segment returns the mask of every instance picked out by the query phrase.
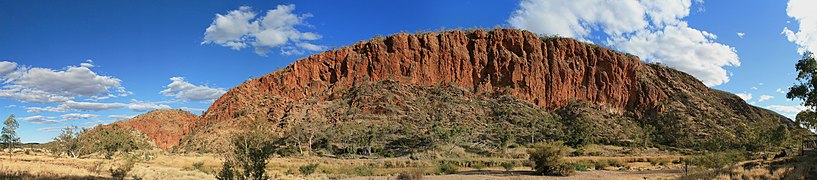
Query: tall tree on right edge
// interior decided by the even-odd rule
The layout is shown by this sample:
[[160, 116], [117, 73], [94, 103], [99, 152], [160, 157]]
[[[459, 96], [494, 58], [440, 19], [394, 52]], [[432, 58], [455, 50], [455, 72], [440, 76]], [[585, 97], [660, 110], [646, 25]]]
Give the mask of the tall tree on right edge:
[[799, 99], [803, 101], [802, 105], [807, 109], [797, 114], [796, 119], [797, 124], [809, 129], [817, 128], [817, 114], [815, 114], [817, 103], [817, 90], [815, 90], [815, 84], [817, 84], [817, 63], [812, 52], [806, 51], [795, 66], [798, 73], [797, 77], [798, 83], [789, 88], [789, 92], [785, 95], [788, 99]]

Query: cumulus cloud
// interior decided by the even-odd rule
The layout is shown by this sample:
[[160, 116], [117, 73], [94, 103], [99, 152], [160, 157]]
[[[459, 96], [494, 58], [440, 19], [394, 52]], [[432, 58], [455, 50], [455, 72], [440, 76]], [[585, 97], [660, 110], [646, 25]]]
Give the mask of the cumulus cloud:
[[724, 67], [741, 65], [739, 59], [733, 47], [715, 42], [717, 35], [689, 27], [683, 19], [688, 16], [693, 2], [689, 0], [653, 1], [623, 0], [619, 1], [597, 0], [576, 1], [564, 0], [523, 0], [508, 21], [514, 27], [533, 31], [538, 33], [555, 34], [581, 39], [592, 38], [591, 32], [596, 31], [602, 32], [607, 35], [605, 42], [612, 47], [641, 57], [645, 60], [651, 62], [658, 62], [691, 74], [709, 86], [719, 85], [730, 81], [727, 71]]
[[758, 100], [757, 102], [761, 102], [769, 100], [775, 97], [768, 95], [761, 95]]
[[162, 109], [170, 109], [172, 108], [168, 105], [155, 102], [148, 102], [136, 100], [133, 100], [129, 103], [111, 102], [113, 103], [93, 102], [79, 102], [70, 100], [57, 106], [39, 107], [27, 107], [26, 111], [30, 113], [51, 112], [81, 111], [99, 111], [117, 109], [123, 108], [127, 108], [134, 111], [146, 111]]
[[783, 89], [781, 88], [777, 88], [779, 89], [776, 89], [776, 92], [785, 94], [787, 92]]
[[312, 15], [308, 14], [294, 14], [295, 5], [278, 5], [275, 9], [267, 11], [264, 16], [257, 17], [257, 14], [248, 6], [239, 7], [239, 9], [230, 11], [226, 14], [216, 14], [215, 18], [209, 27], [205, 31], [203, 44], [216, 44], [236, 50], [250, 47], [254, 48], [256, 53], [260, 55], [265, 55], [269, 52], [269, 48], [273, 48], [280, 47], [282, 54], [302, 54], [304, 50], [313, 51], [317, 51], [326, 50], [325, 46], [317, 45], [307, 42], [320, 39], [321, 35], [311, 32], [303, 32], [295, 27], [300, 26], [309, 26], [304, 20]]
[[736, 95], [745, 101], [748, 101], [752, 99], [752, 97], [753, 99], [752, 94], [746, 93], [737, 93], [734, 95]]
[[742, 39], [745, 35], [745, 33], [741, 32], [737, 32], [736, 35], [740, 38]]
[[37, 116], [33, 116], [21, 118], [21, 120], [32, 123], [37, 124], [55, 124], [60, 122], [61, 121], [54, 120], [50, 117], [46, 117], [39, 115], [35, 115]]
[[7, 98], [25, 102], [46, 103], [56, 103], [65, 102], [71, 99], [79, 97], [86, 97], [90, 98], [127, 95], [129, 93], [121, 85], [121, 80], [111, 76], [105, 76], [99, 75], [90, 69], [94, 67], [90, 60], [78, 66], [69, 66], [62, 70], [57, 70], [45, 68], [19, 66], [13, 62], [0, 62], [0, 80], [2, 80], [2, 87], [0, 87], [0, 98]]
[[99, 116], [95, 114], [86, 114], [74, 113], [70, 113], [68, 114], [64, 114], [60, 116], [63, 119], [68, 120], [85, 119], [95, 118]]
[[808, 109], [804, 106], [800, 105], [789, 106], [785, 105], [769, 105], [771, 106], [766, 106], [767, 109], [769, 109], [780, 112], [789, 114], [793, 113], [795, 114], [805, 110], [807, 110]]
[[808, 51], [817, 52], [817, 12], [812, 8], [817, 7], [817, 1], [809, 0], [789, 0], [787, 6], [787, 15], [795, 20], [799, 25], [796, 32], [786, 27], [784, 27], [782, 34], [786, 36], [788, 41], [792, 42], [798, 45], [798, 52], [801, 53]]
[[48, 132], [57, 133], [61, 132], [65, 127], [45, 127], [43, 128], [38, 128], [37, 130]]
[[170, 109], [172, 108], [168, 105], [154, 102], [146, 102], [142, 101], [132, 100], [132, 101], [127, 107], [132, 110], [137, 111], [146, 111], [157, 110]]
[[226, 92], [223, 88], [214, 88], [204, 85], [195, 85], [186, 81], [183, 77], [173, 77], [169, 79], [173, 81], [165, 87], [167, 88], [163, 90], [159, 93], [168, 96], [172, 96], [178, 99], [188, 101], [212, 101], [218, 98]]
[[125, 120], [134, 118], [137, 115], [110, 115], [107, 117], [115, 120]]

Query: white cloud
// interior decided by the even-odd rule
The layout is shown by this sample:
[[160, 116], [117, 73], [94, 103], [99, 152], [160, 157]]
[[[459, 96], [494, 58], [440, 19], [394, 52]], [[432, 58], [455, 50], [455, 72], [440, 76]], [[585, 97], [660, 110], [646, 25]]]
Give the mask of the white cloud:
[[115, 120], [125, 120], [134, 118], [137, 115], [110, 115], [107, 117]]
[[641, 30], [630, 36], [621, 36], [608, 39], [608, 44], [611, 44], [623, 51], [634, 54], [651, 62], [658, 62], [691, 74], [708, 86], [720, 85], [729, 81], [728, 71], [722, 67], [729, 66], [739, 66], [740, 62], [735, 50], [729, 46], [714, 42], [715, 35], [707, 32], [694, 29], [686, 26], [686, 23], [682, 23], [677, 26], [667, 26], [661, 31]]
[[786, 11], [788, 16], [794, 18], [799, 25], [797, 33], [785, 26], [782, 33], [786, 36], [788, 41], [793, 42], [798, 45], [798, 52], [801, 53], [807, 51], [817, 52], [817, 11], [814, 11], [814, 7], [817, 7], [817, 1], [809, 0], [789, 0]]
[[591, 32], [598, 31], [605, 33], [609, 37], [604, 41], [609, 45], [623, 51], [637, 55], [650, 62], [659, 62], [691, 74], [709, 86], [719, 85], [730, 81], [725, 66], [740, 66], [740, 61], [733, 47], [715, 42], [717, 36], [711, 33], [692, 28], [682, 19], [689, 15], [692, 4], [691, 0], [653, 1], [623, 0], [617, 1], [595, 0], [578, 1], [564, 0], [523, 0], [520, 4], [520, 8], [508, 19], [508, 23], [517, 28], [530, 30], [538, 33], [555, 34], [581, 39], [592, 38]]
[[783, 89], [781, 88], [777, 88], [779, 89], [776, 89], [776, 92], [785, 94], [787, 92]]
[[155, 102], [147, 102], [143, 101], [133, 100], [129, 103], [123, 103], [115, 102], [111, 103], [93, 102], [79, 102], [70, 100], [55, 107], [54, 106], [44, 107], [26, 107], [27, 112], [31, 113], [50, 112], [64, 112], [73, 110], [76, 111], [96, 111], [109, 110], [123, 108], [127, 108], [134, 111], [147, 111], [161, 109], [170, 109], [172, 108], [168, 105]]
[[805, 106], [799, 105], [794, 106], [780, 105], [769, 105], [771, 106], [766, 106], [767, 109], [769, 109], [780, 112], [790, 114], [794, 113], [794, 114], [798, 113], [807, 109]]
[[758, 90], [758, 88], [754, 86], [749, 89], [753, 90]]
[[736, 95], [745, 101], [748, 101], [752, 99], [752, 97], [753, 99], [752, 94], [746, 93], [737, 93], [734, 95]]
[[308, 26], [304, 20], [312, 15], [308, 14], [294, 15], [295, 5], [278, 5], [275, 9], [267, 11], [265, 15], [260, 17], [256, 17], [257, 13], [253, 12], [251, 7], [243, 6], [236, 10], [229, 11], [226, 15], [218, 14], [210, 26], [206, 29], [203, 44], [216, 44], [238, 50], [252, 46], [257, 54], [261, 55], [265, 55], [269, 52], [269, 48], [275, 48], [277, 47], [295, 49], [295, 50], [282, 51], [282, 54], [290, 54], [303, 53], [303, 50], [316, 51], [326, 50], [325, 46], [317, 45], [306, 42], [320, 39], [321, 35], [311, 32], [302, 32], [295, 27], [298, 26]]
[[113, 96], [130, 93], [121, 86], [121, 80], [115, 77], [99, 75], [90, 69], [93, 66], [89, 60], [79, 66], [69, 66], [62, 70], [57, 70], [46, 68], [37, 68], [18, 66], [12, 62], [0, 62], [0, 74], [3, 74], [0, 78], [3, 82], [0, 88], [0, 98], [8, 98], [25, 102], [48, 103], [56, 103], [65, 102], [71, 99], [79, 97], [88, 97], [90, 98], [108, 96]]
[[61, 122], [53, 119], [49, 117], [45, 117], [40, 115], [35, 115], [37, 116], [33, 116], [21, 118], [21, 120], [32, 123], [37, 124], [55, 124]]
[[84, 119], [86, 119], [95, 118], [99, 116], [95, 114], [88, 114], [72, 113], [68, 113], [70, 114], [65, 114], [61, 115], [61, 118], [67, 120]]
[[6, 61], [0, 61], [0, 80], [4, 79], [5, 75], [10, 73], [14, 71], [16, 68], [18, 63]]
[[166, 89], [162, 90], [160, 93], [166, 96], [172, 96], [178, 99], [188, 101], [212, 101], [218, 98], [226, 92], [223, 88], [212, 88], [208, 86], [204, 85], [195, 85], [188, 82], [182, 77], [174, 77], [170, 78], [172, 82], [166, 86]]
[[149, 111], [154, 110], [171, 109], [170, 105], [161, 104], [153, 102], [146, 102], [134, 100], [132, 100], [132, 101], [128, 106], [129, 109], [136, 111]]
[[737, 32], [736, 35], [740, 38], [742, 39], [745, 35], [745, 33], [741, 32]]
[[757, 102], [761, 102], [772, 99], [773, 98], [775, 97], [768, 95], [761, 95], [758, 100]]
[[190, 113], [198, 114], [200, 112], [206, 111], [206, 109], [200, 108], [183, 107], [181, 109], [185, 111], [192, 112]]
[[66, 127], [45, 127], [43, 128], [38, 128], [37, 130], [48, 132], [54, 133], [58, 133]]

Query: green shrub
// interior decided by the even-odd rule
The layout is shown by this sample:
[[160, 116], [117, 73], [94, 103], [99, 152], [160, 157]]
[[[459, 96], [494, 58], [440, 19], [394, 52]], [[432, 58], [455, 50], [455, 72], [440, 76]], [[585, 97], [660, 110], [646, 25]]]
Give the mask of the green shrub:
[[573, 168], [570, 166], [565, 164], [562, 159], [568, 152], [568, 148], [560, 141], [555, 141], [553, 142], [544, 142], [533, 144], [528, 151], [530, 157], [530, 161], [532, 162], [537, 173], [548, 175], [568, 176], [568, 175], [572, 174]]
[[458, 168], [457, 165], [450, 163], [439, 163], [441, 164], [437, 167], [436, 172], [438, 174], [454, 174], [458, 172]]
[[479, 171], [480, 170], [484, 169], [485, 167], [486, 169], [486, 165], [484, 163], [480, 162], [476, 162], [472, 164], [471, 163], [471, 168], [473, 168]]
[[503, 162], [499, 165], [502, 166], [506, 171], [511, 171], [515, 168], [516, 164], [513, 162]]
[[622, 161], [614, 159], [609, 159], [608, 158], [607, 163], [609, 166], [618, 167], [624, 167], [625, 165]]
[[730, 164], [746, 160], [745, 154], [738, 152], [721, 152], [717, 153], [710, 153], [703, 155], [698, 155], [689, 157], [684, 159], [683, 161], [688, 164], [709, 168], [720, 168]]
[[371, 168], [364, 166], [359, 166], [354, 169], [355, 174], [361, 176], [372, 176], [373, 174]]
[[137, 162], [129, 157], [125, 162], [115, 169], [110, 167], [109, 172], [111, 173], [111, 177], [114, 179], [124, 179], [134, 166], [134, 164]]
[[319, 164], [315, 163], [311, 164], [309, 164], [300, 166], [299, 168], [299, 172], [304, 175], [307, 176], [308, 176], [315, 172]]
[[579, 161], [581, 162], [566, 163], [569, 165], [574, 169], [578, 171], [588, 171], [591, 166], [595, 166], [591, 163], [589, 162]]
[[266, 179], [270, 178], [266, 174], [267, 159], [274, 154], [278, 144], [272, 142], [279, 142], [276, 138], [263, 133], [261, 130], [249, 130], [247, 133], [239, 134], [232, 139], [232, 152], [227, 154], [221, 170], [216, 177], [218, 179]]
[[593, 168], [596, 170], [603, 170], [610, 165], [609, 164], [607, 161], [593, 161]]
[[194, 169], [198, 170], [202, 172], [207, 172], [204, 169], [203, 164], [204, 166], [204, 162], [196, 162], [192, 164], [193, 169]]

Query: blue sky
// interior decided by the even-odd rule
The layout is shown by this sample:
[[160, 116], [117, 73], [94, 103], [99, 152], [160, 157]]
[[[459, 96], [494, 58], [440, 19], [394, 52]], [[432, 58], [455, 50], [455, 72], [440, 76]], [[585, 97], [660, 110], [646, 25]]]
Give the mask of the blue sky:
[[21, 125], [18, 133], [24, 142], [47, 142], [57, 134], [59, 128], [71, 125], [87, 127], [137, 115], [153, 109], [185, 109], [198, 114], [223, 92], [249, 78], [264, 75], [310, 54], [334, 47], [345, 46], [379, 35], [430, 30], [478, 27], [492, 28], [497, 26], [527, 29], [537, 33], [556, 34], [577, 38], [638, 55], [646, 61], [663, 63], [691, 73], [714, 88], [737, 93], [756, 106], [770, 108], [790, 117], [802, 108], [797, 101], [788, 101], [778, 89], [784, 90], [794, 83], [794, 64], [800, 56], [798, 51], [817, 49], [817, 28], [817, 15], [806, 10], [788, 9], [790, 2], [797, 8], [811, 2], [747, 1], [742, 2], [683, 0], [654, 3], [633, 0], [621, 1], [586, 0], [541, 1], [537, 0], [511, 1], [487, 1], [402, 1], [248, 1], [236, 2], [166, 1], [0, 1], [0, 112], [0, 116], [15, 115]]

